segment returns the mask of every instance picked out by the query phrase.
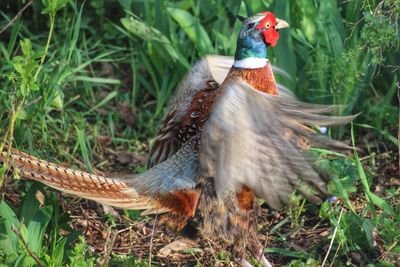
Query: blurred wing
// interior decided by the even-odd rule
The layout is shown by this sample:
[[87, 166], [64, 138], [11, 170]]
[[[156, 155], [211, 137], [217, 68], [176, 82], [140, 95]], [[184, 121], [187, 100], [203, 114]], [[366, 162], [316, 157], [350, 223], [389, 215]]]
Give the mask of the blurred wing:
[[256, 90], [239, 78], [223, 84], [223, 93], [215, 104], [213, 111], [205, 126], [202, 134], [199, 158], [201, 174], [210, 177], [214, 177], [218, 196], [223, 199], [231, 192], [238, 192], [243, 185], [247, 186], [260, 197], [264, 198], [271, 207], [278, 209], [288, 202], [291, 195], [295, 190], [312, 202], [319, 202], [323, 196], [327, 194], [325, 183], [314, 169], [310, 160], [303, 151], [303, 144], [304, 140], [313, 145], [319, 145], [330, 148], [349, 149], [345, 144], [322, 137], [309, 128], [308, 125], [322, 125], [327, 126], [347, 123], [353, 117], [338, 117], [318, 115], [334, 109], [330, 106], [313, 105], [300, 102], [288, 91], [283, 89], [278, 96], [266, 94]]
[[[188, 139], [197, 134], [200, 127], [193, 127], [193, 125], [201, 125], [205, 122], [200, 118], [198, 110], [202, 111], [205, 109], [198, 106], [196, 111], [192, 111], [196, 105], [206, 104], [209, 96], [214, 92], [225, 79], [233, 63], [233, 57], [214, 55], [209, 55], [197, 62], [181, 82], [178, 87], [175, 96], [169, 105], [167, 114], [163, 121], [162, 126], [151, 150], [148, 163], [148, 169], [172, 156], [182, 145]], [[279, 68], [273, 67], [273, 72], [290, 78], [288, 74]], [[284, 90], [279, 84], [278, 88]]]

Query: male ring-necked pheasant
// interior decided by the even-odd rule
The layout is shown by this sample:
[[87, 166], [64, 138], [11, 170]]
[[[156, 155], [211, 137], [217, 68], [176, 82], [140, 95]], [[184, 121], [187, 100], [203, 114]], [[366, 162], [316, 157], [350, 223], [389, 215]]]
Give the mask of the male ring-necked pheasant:
[[288, 90], [276, 84], [271, 66], [267, 57], [267, 49], [276, 45], [279, 37], [278, 30], [288, 26], [287, 22], [277, 19], [271, 12], [262, 12], [243, 21], [243, 26], [238, 37], [236, 53], [233, 60], [229, 57], [209, 56], [197, 63], [178, 87], [176, 95], [171, 104], [163, 125], [150, 153], [148, 169], [145, 173], [121, 179], [103, 177], [59, 166], [36, 158], [14, 149], [0, 153], [0, 162], [9, 159], [25, 178], [38, 181], [64, 192], [90, 199], [119, 208], [130, 209], [143, 209], [145, 214], [163, 213], [163, 219], [170, 226], [179, 230], [184, 228], [191, 219], [203, 235], [222, 238], [233, 245], [234, 258], [241, 266], [251, 266], [245, 259], [246, 248], [265, 266], [271, 266], [263, 254], [263, 247], [257, 238], [257, 227], [255, 219], [258, 209], [256, 197], [264, 198], [267, 204], [276, 209], [282, 208], [289, 200], [294, 190], [313, 202], [320, 202], [327, 194], [324, 181], [315, 168], [311, 159], [306, 152], [309, 145], [338, 149], [349, 149], [343, 143], [321, 136], [309, 127], [313, 125], [340, 125], [348, 122], [352, 117], [334, 117], [319, 114], [332, 112], [336, 107], [301, 103]]

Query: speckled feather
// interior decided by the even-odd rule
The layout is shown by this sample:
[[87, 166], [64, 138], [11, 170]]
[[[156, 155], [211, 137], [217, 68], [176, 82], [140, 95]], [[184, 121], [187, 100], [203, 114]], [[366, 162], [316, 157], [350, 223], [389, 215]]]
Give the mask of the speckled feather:
[[209, 67], [209, 58], [204, 58], [195, 64], [178, 86], [176, 93], [169, 105], [169, 107], [161, 127], [150, 152], [148, 163], [148, 167], [150, 168], [165, 160], [179, 150], [186, 140], [198, 133], [198, 127], [205, 122], [200, 120], [200, 115], [205, 108], [209, 107], [207, 100], [212, 96], [213, 92], [219, 87], [212, 74]]

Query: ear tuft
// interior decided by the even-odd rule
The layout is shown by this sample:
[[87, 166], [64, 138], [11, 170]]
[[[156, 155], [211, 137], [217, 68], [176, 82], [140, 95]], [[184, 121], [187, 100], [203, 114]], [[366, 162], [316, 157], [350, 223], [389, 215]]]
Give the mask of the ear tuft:
[[244, 22], [246, 19], [247, 18], [240, 15], [237, 15], [237, 19], [238, 19], [242, 22]]

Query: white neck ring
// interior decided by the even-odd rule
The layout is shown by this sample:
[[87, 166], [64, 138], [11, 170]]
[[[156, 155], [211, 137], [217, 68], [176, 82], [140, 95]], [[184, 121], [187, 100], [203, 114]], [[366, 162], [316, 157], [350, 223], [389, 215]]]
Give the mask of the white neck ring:
[[233, 67], [239, 68], [252, 69], [261, 68], [266, 66], [268, 62], [268, 59], [264, 58], [263, 58], [249, 57], [251, 58], [247, 58], [240, 60], [235, 60], [233, 64]]

